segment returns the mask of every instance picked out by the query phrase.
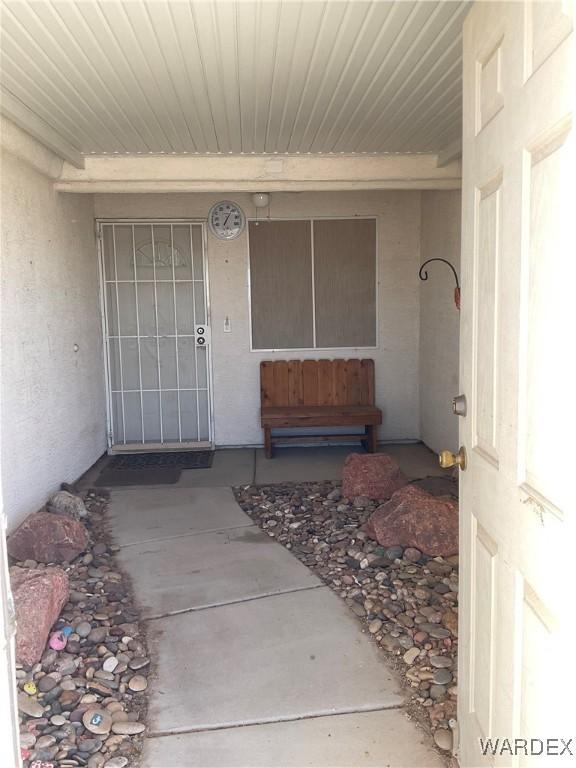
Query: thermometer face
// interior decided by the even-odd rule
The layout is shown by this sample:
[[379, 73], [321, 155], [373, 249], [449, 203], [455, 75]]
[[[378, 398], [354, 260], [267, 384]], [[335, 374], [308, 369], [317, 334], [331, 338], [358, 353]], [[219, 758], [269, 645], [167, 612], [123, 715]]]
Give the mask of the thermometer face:
[[209, 214], [209, 225], [213, 234], [220, 239], [229, 240], [236, 238], [241, 234], [245, 226], [245, 215], [241, 208], [235, 203], [231, 201], [221, 201], [213, 206]]

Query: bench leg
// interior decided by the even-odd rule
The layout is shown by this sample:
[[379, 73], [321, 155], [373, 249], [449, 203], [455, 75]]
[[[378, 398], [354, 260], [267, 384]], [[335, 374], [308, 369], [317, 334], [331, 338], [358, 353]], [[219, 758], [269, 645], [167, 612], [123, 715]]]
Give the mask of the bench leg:
[[374, 425], [367, 425], [366, 428], [368, 438], [367, 441], [367, 449], [369, 453], [376, 453], [378, 449], [378, 442], [377, 427]]
[[264, 427], [264, 444], [265, 456], [269, 459], [273, 458], [273, 450], [271, 434], [271, 427]]

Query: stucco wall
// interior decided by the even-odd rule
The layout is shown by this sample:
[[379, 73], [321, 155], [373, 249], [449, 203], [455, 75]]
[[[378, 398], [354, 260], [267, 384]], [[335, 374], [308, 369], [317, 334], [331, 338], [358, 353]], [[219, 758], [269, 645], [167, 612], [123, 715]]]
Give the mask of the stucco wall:
[[[208, 252], [212, 329], [215, 433], [216, 443], [221, 446], [261, 444], [262, 434], [259, 425], [259, 363], [261, 359], [296, 357], [370, 356], [376, 360], [377, 404], [384, 409], [384, 422], [380, 437], [385, 440], [419, 438], [418, 349], [419, 321], [419, 289], [417, 276], [420, 254], [420, 191], [389, 192], [275, 193], [271, 196], [270, 216], [275, 217], [293, 217], [373, 215], [378, 216], [378, 349], [367, 351], [334, 349], [327, 351], [268, 353], [250, 352], [247, 238], [243, 236], [229, 243], [208, 236]], [[95, 195], [95, 211], [98, 218], [206, 218], [211, 205], [218, 200], [230, 197], [241, 204], [248, 216], [256, 215], [249, 194], [220, 194], [112, 195]], [[232, 333], [223, 333], [225, 316], [231, 319]]]
[[[19, 138], [11, 127], [10, 134], [20, 156], [2, 152], [2, 266], [1, 343], [2, 352], [1, 421], [1, 461], [3, 504], [10, 529], [43, 504], [48, 494], [59, 487], [60, 482], [74, 480], [90, 466], [105, 449], [105, 400], [102, 369], [102, 347], [92, 196], [59, 194], [52, 190], [53, 180], [22, 159], [33, 140], [23, 135]], [[37, 158], [30, 158], [38, 166]]]
[[[438, 262], [429, 265], [428, 280], [420, 284], [420, 427], [422, 440], [434, 451], [445, 449], [458, 450], [458, 418], [452, 414], [452, 397], [458, 394], [459, 368], [459, 313], [454, 304], [454, 278], [448, 266]], [[458, 273], [460, 264], [461, 196], [459, 191], [427, 191], [422, 193], [421, 258], [422, 262], [435, 257], [445, 258], [454, 265]]]

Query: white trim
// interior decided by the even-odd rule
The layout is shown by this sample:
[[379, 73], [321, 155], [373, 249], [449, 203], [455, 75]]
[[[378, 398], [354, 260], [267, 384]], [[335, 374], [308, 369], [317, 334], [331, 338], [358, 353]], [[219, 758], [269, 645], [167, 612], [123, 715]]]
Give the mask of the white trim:
[[[219, 195], [242, 192], [309, 191], [341, 191], [375, 189], [426, 189], [459, 188], [461, 184], [461, 167], [458, 161], [441, 168], [437, 168], [437, 155], [433, 153], [421, 154], [327, 155], [249, 155], [217, 154], [213, 155], [111, 156], [85, 156], [85, 170], [79, 170], [64, 164], [61, 176], [54, 186], [61, 191], [88, 192], [212, 192]], [[270, 173], [268, 164], [271, 158], [284, 161], [282, 171], [278, 173]]]
[[214, 450], [213, 442], [209, 441], [192, 442], [188, 441], [183, 442], [157, 443], [149, 443], [145, 444], [139, 443], [135, 443], [119, 444], [112, 446], [108, 453], [112, 455], [116, 454], [146, 452], [152, 451], [175, 452], [186, 450]]
[[56, 131], [36, 113], [4, 87], [0, 88], [0, 102], [2, 114], [16, 125], [35, 139], [61, 159], [67, 161], [77, 169], [85, 169], [84, 157], [80, 151], [63, 137], [60, 133]]
[[[215, 444], [214, 396], [213, 388], [213, 369], [212, 340], [213, 336], [210, 332], [210, 339], [207, 349], [206, 371], [207, 379], [206, 383], [208, 391], [208, 416], [209, 442], [213, 448]], [[203, 259], [204, 281], [204, 290], [206, 314], [206, 324], [211, 330], [211, 317], [210, 284], [208, 247], [208, 236], [206, 223], [202, 222], [202, 237]]]
[[315, 275], [315, 262], [314, 239], [314, 219], [310, 220], [311, 260], [311, 278], [312, 300], [312, 319], [313, 341], [313, 349], [317, 348], [316, 310], [316, 298]]
[[106, 287], [104, 259], [103, 238], [103, 233], [101, 224], [98, 220], [96, 223], [97, 241], [99, 285], [102, 338], [103, 349], [104, 373], [104, 386], [106, 401], [106, 434], [107, 448], [111, 449], [113, 438], [112, 410], [110, 378], [109, 355], [108, 316], [107, 316], [105, 292]]
[[[260, 219], [256, 217], [247, 217], [246, 237], [247, 247], [247, 281], [248, 303], [249, 333], [249, 351], [253, 353], [278, 353], [321, 352], [331, 354], [340, 351], [347, 353], [378, 350], [380, 346], [380, 312], [379, 289], [380, 285], [379, 248], [379, 232], [380, 214], [354, 215], [337, 215], [336, 216], [320, 215], [308, 218], [301, 216], [277, 216]], [[308, 221], [311, 225], [311, 255], [312, 261], [314, 252], [313, 237], [313, 223], [317, 220], [331, 220], [335, 221], [348, 220], [373, 220], [375, 224], [375, 277], [374, 288], [375, 310], [375, 342], [373, 346], [339, 347], [315, 347], [265, 348], [254, 348], [253, 343], [252, 314], [251, 267], [249, 237], [250, 222], [287, 221]], [[314, 344], [316, 341], [316, 324], [315, 301], [314, 269], [312, 270], [313, 326], [313, 334]]]
[[139, 380], [140, 390], [141, 424], [142, 442], [145, 443], [144, 411], [143, 406], [143, 397], [142, 376], [140, 332], [139, 312], [138, 293], [137, 268], [136, 263], [135, 231], [133, 226], [131, 228], [132, 240], [134, 279], [135, 310], [136, 314], [137, 343], [138, 355]]
[[119, 305], [119, 296], [117, 278], [117, 258], [115, 232], [115, 224], [112, 224], [112, 246], [114, 258], [115, 293], [116, 299], [116, 320], [119, 334], [118, 341], [119, 364], [121, 395], [122, 427], [123, 439], [124, 445], [126, 442], [126, 430], [125, 413], [124, 390], [122, 354], [122, 342]]

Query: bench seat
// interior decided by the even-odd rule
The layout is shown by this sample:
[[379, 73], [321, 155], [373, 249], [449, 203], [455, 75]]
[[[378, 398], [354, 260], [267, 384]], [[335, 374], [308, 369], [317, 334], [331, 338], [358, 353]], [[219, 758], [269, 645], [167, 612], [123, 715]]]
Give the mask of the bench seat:
[[[264, 431], [264, 442], [266, 457], [273, 457], [273, 444], [291, 442], [361, 442], [369, 452], [377, 451], [377, 428], [382, 422], [382, 411], [374, 405], [374, 362], [370, 359], [328, 360], [314, 360], [262, 361], [260, 367], [261, 399], [261, 425]], [[345, 432], [341, 434], [298, 435], [272, 434], [272, 430], [310, 427], [365, 427], [363, 432]]]
[[278, 428], [315, 426], [316, 427], [380, 425], [382, 421], [382, 412], [375, 406], [364, 405], [350, 406], [295, 406], [273, 407], [261, 407], [261, 423], [262, 427]]

